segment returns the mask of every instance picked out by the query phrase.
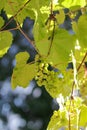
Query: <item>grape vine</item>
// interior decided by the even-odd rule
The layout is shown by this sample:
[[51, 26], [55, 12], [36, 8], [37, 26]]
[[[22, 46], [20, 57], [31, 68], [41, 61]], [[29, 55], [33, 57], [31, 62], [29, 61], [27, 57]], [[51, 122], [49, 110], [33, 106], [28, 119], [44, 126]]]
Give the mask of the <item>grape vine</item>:
[[[32, 55], [25, 52], [21, 52], [15, 56], [17, 62], [14, 68], [11, 80], [12, 88], [16, 88], [17, 85], [21, 86], [26, 87], [30, 81], [34, 79], [40, 87], [44, 86], [50, 95], [57, 100], [60, 106], [60, 110], [55, 111], [49, 123], [47, 130], [59, 130], [63, 128], [67, 130], [81, 130], [81, 126], [86, 130], [87, 126], [87, 118], [83, 118], [87, 113], [87, 104], [86, 100], [87, 90], [86, 85], [87, 87], [87, 35], [86, 37], [87, 31], [87, 0], [81, 0], [44, 0], [40, 1], [40, 0], [35, 1], [33, 0], [15, 0], [15, 2], [12, 0], [4, 0], [4, 3], [0, 2], [1, 3], [0, 8], [0, 41], [2, 44], [0, 42], [0, 57], [6, 54], [10, 47], [13, 39], [14, 41], [14, 35], [12, 38], [12, 31], [17, 30], [21, 33], [30, 44], [30, 45], [35, 51], [35, 55], [33, 61], [28, 63], [28, 59]], [[34, 21], [34, 25], [32, 31], [34, 38], [34, 40], [27, 36], [23, 29], [23, 22], [27, 17], [31, 17]], [[3, 10], [7, 13], [7, 21], [8, 22], [4, 23], [4, 19], [1, 14], [2, 14]], [[15, 19], [16, 27], [8, 29], [9, 24]], [[68, 66], [72, 63], [72, 67]], [[26, 78], [23, 76], [26, 75]], [[61, 101], [63, 98], [63, 102]], [[8, 42], [7, 40], [8, 37]], [[33, 50], [32, 53], [33, 55]]]

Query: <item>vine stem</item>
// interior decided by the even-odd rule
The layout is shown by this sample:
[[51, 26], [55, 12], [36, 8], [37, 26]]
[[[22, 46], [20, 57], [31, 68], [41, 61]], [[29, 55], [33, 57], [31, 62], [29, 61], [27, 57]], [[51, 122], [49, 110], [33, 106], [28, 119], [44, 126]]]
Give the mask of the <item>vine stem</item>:
[[51, 0], [51, 8], [50, 13], [53, 14], [53, 0]]
[[14, 27], [16, 28], [7, 29], [0, 31], [3, 32], [15, 30], [18, 30], [20, 28], [18, 27]]
[[84, 57], [83, 57], [82, 61], [77, 69], [77, 73], [79, 71], [84, 61], [87, 56], [87, 52], [86, 52]]
[[50, 47], [49, 48], [47, 56], [50, 54], [51, 49], [53, 42], [55, 30], [55, 22], [54, 20], [54, 25], [51, 37]]
[[30, 39], [24, 32], [21, 28], [20, 26], [19, 28], [20, 32], [22, 33], [27, 40], [31, 43], [34, 48], [35, 48], [34, 43], [35, 42], [30, 40]]
[[56, 20], [54, 15], [53, 12], [53, 0], [51, 0], [51, 2], [50, 15], [49, 19], [50, 21], [53, 20], [54, 21], [53, 30], [52, 31], [51, 40], [49, 48], [47, 55], [48, 56], [49, 56], [53, 42], [54, 38], [55, 28], [55, 24]]
[[4, 25], [0, 30], [1, 31], [6, 27], [7, 27], [12, 20], [21, 12], [24, 8], [31, 0], [28, 0], [16, 13], [7, 23], [6, 25], [5, 23], [5, 27]]

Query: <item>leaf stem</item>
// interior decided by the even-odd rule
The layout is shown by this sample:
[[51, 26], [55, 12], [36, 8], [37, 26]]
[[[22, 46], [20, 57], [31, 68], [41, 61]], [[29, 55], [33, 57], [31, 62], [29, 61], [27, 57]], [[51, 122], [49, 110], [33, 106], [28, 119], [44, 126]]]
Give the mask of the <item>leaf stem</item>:
[[71, 122], [70, 111], [69, 112], [69, 130], [71, 130]]
[[1, 30], [0, 32], [10, 31], [19, 29], [19, 27], [17, 27], [13, 28], [4, 30]]
[[87, 55], [87, 52], [86, 52], [82, 60], [82, 61], [77, 69], [77, 73], [79, 71]]
[[55, 22], [54, 20], [54, 25], [51, 37], [51, 41], [50, 45], [47, 56], [49, 56], [51, 49], [53, 42], [55, 29]]
[[53, 0], [51, 0], [51, 9], [50, 12], [52, 16], [53, 13]]

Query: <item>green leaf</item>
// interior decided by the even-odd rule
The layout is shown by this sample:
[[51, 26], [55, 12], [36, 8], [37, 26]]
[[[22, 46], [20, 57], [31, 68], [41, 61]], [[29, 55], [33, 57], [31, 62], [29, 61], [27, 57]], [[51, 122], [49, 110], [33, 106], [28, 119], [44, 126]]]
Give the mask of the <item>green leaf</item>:
[[86, 117], [87, 113], [87, 106], [86, 105], [82, 105], [80, 108], [81, 112], [80, 113], [80, 118], [79, 125], [84, 127], [87, 126], [87, 115]]
[[[16, 1], [12, 0], [10, 1], [6, 0], [5, 4], [4, 5], [4, 9], [6, 12], [8, 16], [14, 16], [21, 7], [25, 4], [25, 0], [20, 1], [22, 0], [14, 0]], [[18, 13], [19, 13], [19, 12], [18, 11]]]
[[64, 22], [65, 16], [64, 12], [61, 8], [61, 10], [59, 10], [59, 14], [56, 15], [56, 18], [58, 22], [58, 24], [62, 24]]
[[30, 1], [29, 5], [28, 6], [30, 9], [34, 11], [35, 15], [35, 22], [33, 30], [34, 37], [37, 49], [39, 50], [42, 55], [47, 55], [49, 45], [48, 40], [47, 27], [46, 29], [45, 23], [48, 18], [49, 13], [50, 13], [48, 9], [48, 8], [50, 1], [51, 0], [44, 0], [40, 1], [42, 0], [38, 0], [36, 1]]
[[63, 29], [58, 29], [58, 30], [55, 35], [54, 38], [53, 43], [51, 48], [49, 57], [48, 57], [50, 61], [51, 61], [55, 64], [61, 63], [65, 63], [69, 61], [70, 56], [69, 56], [71, 52], [71, 50], [75, 49], [74, 48], [75, 42], [75, 36], [74, 35], [70, 35], [68, 32]]
[[7, 0], [4, 0], [2, 3], [2, 0], [0, 0], [0, 12], [2, 8], [3, 9], [5, 5], [7, 2]]
[[9, 32], [0, 32], [0, 57], [1, 57], [6, 53], [10, 46], [12, 42], [12, 34]]
[[47, 130], [58, 130], [62, 127], [67, 126], [68, 122], [66, 115], [66, 111], [64, 109], [63, 111], [57, 110], [59, 111], [54, 111], [54, 112], [53, 116], [52, 116], [47, 128]]
[[27, 52], [20, 52], [20, 53], [16, 55], [17, 64], [16, 65], [13, 71], [11, 82], [13, 90], [14, 89], [18, 86], [17, 85], [24, 87], [28, 87], [27, 86], [29, 83], [34, 77], [36, 72], [35, 71], [35, 64], [26, 64], [27, 60], [28, 60], [29, 56]]
[[[81, 63], [81, 59], [82, 60], [84, 56], [87, 51], [87, 35], [86, 37], [87, 31], [87, 14], [85, 14], [81, 16], [80, 17], [78, 21], [78, 23], [74, 22], [73, 23], [72, 25], [74, 26], [72, 26], [76, 34], [77, 39], [79, 44], [81, 48], [79, 51], [79, 58], [78, 59]], [[87, 58], [84, 60], [87, 61]], [[76, 57], [77, 59], [77, 56]]]
[[0, 28], [3, 26], [4, 22], [5, 21], [1, 18], [3, 17], [0, 17]]
[[62, 74], [62, 73], [61, 71], [58, 75], [57, 73], [57, 77], [53, 78], [52, 76], [50, 80], [47, 76], [47, 79], [48, 83], [45, 87], [48, 92], [53, 98], [57, 98], [59, 94], [61, 94], [65, 97], [69, 95], [71, 93], [72, 89], [73, 79], [73, 75], [72, 71], [66, 71], [66, 72]]
[[46, 5], [48, 6], [50, 4], [50, 0], [36, 0], [38, 1], [31, 0], [28, 5], [29, 7], [35, 9], [39, 12], [41, 7], [43, 6], [47, 6]]
[[79, 7], [77, 6], [81, 7], [84, 7], [86, 5], [86, 1], [84, 0], [61, 0], [63, 1], [59, 1], [62, 5], [63, 6], [67, 8], [73, 7], [75, 6]]
[[47, 21], [48, 15], [46, 14], [41, 14], [39, 11], [38, 18], [38, 19], [35, 23], [33, 30], [34, 37], [36, 45], [36, 46], [42, 55], [47, 55], [47, 54], [49, 47], [49, 43], [47, 29], [45, 25], [46, 19]]
[[82, 15], [79, 19], [78, 24], [79, 35], [80, 43], [81, 47], [87, 48], [87, 35], [86, 37], [87, 31], [87, 13], [86, 15]]
[[14, 0], [16, 1], [12, 0], [10, 1], [12, 2], [7, 1], [6, 3], [5, 1], [4, 9], [6, 12], [8, 16], [8, 17], [12, 17], [13, 16], [17, 13], [15, 20], [17, 20], [17, 22], [19, 22], [22, 26], [23, 20], [27, 17], [33, 16], [30, 18], [35, 18], [34, 13], [31, 8], [27, 7], [30, 2], [27, 4], [26, 5], [27, 6], [24, 6], [26, 2], [27, 3], [28, 2], [24, 0], [20, 1], [22, 0]]
[[29, 57], [29, 54], [26, 52], [20, 52], [20, 53], [16, 55], [16, 61], [17, 59], [16, 63], [17, 61], [16, 66], [22, 66], [26, 65], [26, 63]]

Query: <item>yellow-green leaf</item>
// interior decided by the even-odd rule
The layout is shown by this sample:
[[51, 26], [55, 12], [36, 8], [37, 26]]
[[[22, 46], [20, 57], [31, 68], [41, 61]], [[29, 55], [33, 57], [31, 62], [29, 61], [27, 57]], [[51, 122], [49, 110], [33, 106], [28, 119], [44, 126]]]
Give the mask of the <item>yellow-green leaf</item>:
[[10, 46], [12, 42], [12, 34], [9, 32], [0, 32], [0, 57], [1, 57], [6, 53]]
[[13, 71], [11, 82], [12, 86], [13, 89], [17, 87], [18, 85], [23, 87], [27, 87], [27, 86], [29, 83], [34, 77], [36, 72], [35, 69], [35, 64], [26, 64], [27, 60], [29, 57], [28, 53], [26, 52], [23, 52], [19, 53], [16, 57], [17, 63]]

